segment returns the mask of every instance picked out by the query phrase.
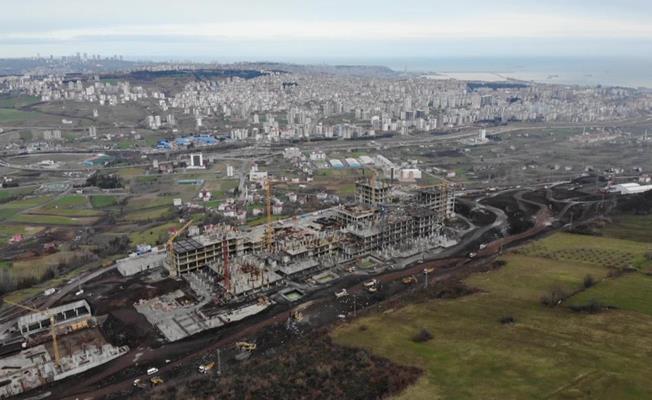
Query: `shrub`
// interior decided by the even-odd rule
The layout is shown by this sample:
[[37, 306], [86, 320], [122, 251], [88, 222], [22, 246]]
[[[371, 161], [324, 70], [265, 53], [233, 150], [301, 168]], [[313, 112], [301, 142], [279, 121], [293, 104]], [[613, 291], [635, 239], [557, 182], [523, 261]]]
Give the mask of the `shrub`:
[[589, 288], [595, 285], [595, 280], [592, 275], [588, 274], [584, 277], [583, 284], [584, 288]]
[[565, 291], [562, 289], [558, 287], [551, 289], [550, 293], [544, 294], [541, 299], [541, 303], [545, 306], [549, 307], [553, 307], [561, 303], [565, 299], [566, 295]]
[[607, 307], [594, 299], [585, 304], [575, 305], [570, 306], [570, 309], [575, 312], [581, 312], [585, 313], [594, 314], [598, 313], [607, 308]]
[[499, 322], [504, 325], [508, 324], [512, 324], [516, 322], [515, 318], [514, 317], [510, 315], [507, 315], [500, 318]]
[[424, 329], [423, 329], [411, 339], [414, 340], [412, 341], [419, 343], [426, 342], [432, 339], [433, 337], [431, 333]]

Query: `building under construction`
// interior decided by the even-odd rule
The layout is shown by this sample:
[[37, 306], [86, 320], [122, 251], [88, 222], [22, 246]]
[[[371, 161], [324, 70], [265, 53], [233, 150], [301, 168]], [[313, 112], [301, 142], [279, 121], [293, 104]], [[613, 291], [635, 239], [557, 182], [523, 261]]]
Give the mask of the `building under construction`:
[[435, 186], [418, 190], [415, 196], [416, 203], [432, 210], [437, 214], [438, 221], [441, 222], [454, 216], [455, 201], [455, 197], [453, 192], [447, 184]]
[[313, 213], [252, 227], [238, 228], [225, 225], [207, 227], [203, 234], [176, 241], [168, 258], [167, 266], [172, 276], [179, 276], [208, 268], [215, 277], [215, 283], [231, 295], [236, 296], [267, 287], [284, 277], [306, 272], [389, 248], [409, 248], [416, 239], [429, 239], [439, 236], [444, 221], [454, 215], [454, 194], [446, 187], [420, 189], [410, 199], [394, 204], [391, 198], [392, 189], [390, 185], [373, 177], [358, 182], [356, 186], [357, 204], [343, 205]]
[[376, 178], [376, 176], [372, 176], [371, 178], [359, 180], [356, 183], [355, 199], [358, 204], [370, 206], [375, 206], [388, 203], [390, 198], [391, 186], [382, 180]]
[[127, 353], [129, 349], [127, 346], [114, 346], [107, 341], [98, 327], [96, 319], [92, 314], [89, 304], [84, 299], [43, 310], [33, 309], [27, 306], [9, 303], [31, 312], [15, 319], [12, 328], [1, 333], [0, 384], [0, 399], [17, 395], [40, 386], [78, 374], [106, 363]]

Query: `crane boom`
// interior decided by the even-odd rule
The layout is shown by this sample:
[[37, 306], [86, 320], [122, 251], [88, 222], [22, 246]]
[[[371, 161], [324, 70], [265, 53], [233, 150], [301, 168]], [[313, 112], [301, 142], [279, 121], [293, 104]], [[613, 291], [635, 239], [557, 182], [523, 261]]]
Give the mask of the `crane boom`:
[[[55, 362], [58, 367], [60, 366], [60, 353], [57, 340], [56, 327], [55, 328], [56, 320], [52, 314], [49, 318], [50, 322], [50, 328], [53, 345], [53, 349], [55, 358]], [[17, 303], [5, 299], [1, 299], [6, 303], [29, 311], [39, 313], [43, 311], [34, 308]]]
[[178, 230], [168, 239], [167, 244], [167, 250], [171, 253], [173, 250], [173, 244], [174, 240], [186, 230], [187, 230], [190, 225], [192, 224], [193, 220], [191, 219]]
[[174, 240], [188, 228], [192, 224], [193, 220], [191, 219], [172, 235], [168, 240], [166, 244], [167, 255], [168, 259], [168, 264], [170, 267], [171, 272], [175, 269], [171, 267], [174, 265]]

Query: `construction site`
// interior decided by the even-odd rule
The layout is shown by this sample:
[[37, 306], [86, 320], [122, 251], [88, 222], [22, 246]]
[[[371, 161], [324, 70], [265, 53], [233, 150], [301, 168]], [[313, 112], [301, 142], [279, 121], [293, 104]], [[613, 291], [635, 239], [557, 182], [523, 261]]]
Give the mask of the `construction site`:
[[[191, 220], [167, 242], [164, 267], [172, 278], [186, 281], [190, 294], [179, 290], [150, 299], [137, 301], [135, 307], [170, 343], [209, 329], [223, 326], [259, 312], [276, 303], [288, 299], [279, 292], [307, 293], [329, 280], [324, 277], [347, 275], [367, 265], [397, 265], [396, 260], [409, 259], [427, 251], [451, 246], [456, 242], [444, 233], [445, 222], [454, 216], [455, 194], [445, 185], [418, 189], [407, 197], [395, 195], [391, 185], [372, 176], [356, 183], [356, 202], [272, 222], [271, 203], [267, 200], [267, 223], [252, 227], [239, 227], [222, 224], [194, 228], [195, 235], [182, 237], [192, 226]], [[269, 188], [268, 182], [263, 186]]]
[[[59, 297], [48, 293], [40, 304], [23, 305], [5, 301], [14, 307], [13, 314], [4, 315], [0, 333], [2, 344], [0, 398], [14, 396], [105, 364], [129, 353], [132, 346], [158, 346], [164, 343], [174, 343], [208, 330], [223, 329], [277, 306], [284, 307], [324, 290], [333, 290], [332, 285], [350, 277], [399, 270], [422, 260], [425, 254], [435, 254], [455, 244], [459, 237], [447, 224], [454, 216], [455, 194], [447, 185], [414, 189], [409, 193], [373, 176], [361, 178], [356, 185], [356, 201], [284, 219], [273, 220], [269, 180], [262, 183], [266, 197], [266, 222], [257, 226], [216, 224], [198, 226], [188, 219], [162, 246], [115, 261], [109, 272], [102, 272], [81, 291], [81, 283], [68, 282], [69, 294]], [[128, 364], [137, 369], [139, 355], [132, 359], [109, 364]], [[125, 334], [125, 326], [137, 326], [131, 333]], [[152, 384], [161, 383], [154, 375]]]
[[34, 309], [4, 300], [9, 304], [26, 309], [29, 313], [16, 319], [10, 324], [3, 324], [1, 335], [3, 356], [0, 360], [0, 398], [7, 398], [52, 382], [58, 381], [101, 365], [126, 354], [130, 348], [126, 346], [114, 346], [107, 341], [98, 327], [99, 322], [92, 314], [91, 308], [85, 299], [43, 310]]

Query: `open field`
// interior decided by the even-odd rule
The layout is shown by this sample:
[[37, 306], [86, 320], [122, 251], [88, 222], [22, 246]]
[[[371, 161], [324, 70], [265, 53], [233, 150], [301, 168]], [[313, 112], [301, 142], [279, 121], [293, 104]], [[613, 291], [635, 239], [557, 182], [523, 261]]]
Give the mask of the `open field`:
[[114, 205], [118, 202], [118, 198], [116, 196], [104, 195], [94, 195], [90, 197], [90, 202], [92, 207], [96, 209], [106, 208]]
[[143, 221], [156, 220], [167, 216], [171, 214], [171, 206], [160, 206], [158, 207], [150, 207], [139, 210], [134, 210], [129, 212], [124, 215], [123, 220], [130, 222], [139, 222]]
[[613, 222], [608, 224], [603, 228], [599, 230], [604, 236], [621, 239], [638, 241], [648, 243], [652, 243], [652, 215], [620, 215], [613, 218]]
[[141, 210], [144, 208], [151, 208], [168, 206], [172, 206], [173, 201], [173, 197], [169, 196], [141, 196], [139, 197], [133, 197], [128, 200], [126, 208], [129, 211]]
[[10, 221], [35, 225], [81, 225], [85, 226], [92, 225], [98, 218], [84, 216], [80, 217], [70, 217], [59, 215], [28, 214], [27, 214], [22, 214], [13, 217]]
[[652, 277], [639, 273], [631, 273], [625, 275], [605, 280], [590, 288], [572, 297], [568, 303], [572, 305], [585, 305], [592, 301], [597, 302], [602, 305], [624, 310], [635, 311], [652, 316]]
[[32, 188], [24, 188], [20, 187], [18, 188], [12, 188], [0, 189], [0, 203], [31, 193], [35, 190]]
[[26, 198], [19, 200], [15, 200], [0, 204], [0, 219], [7, 219], [13, 217], [21, 211], [36, 207], [42, 204], [46, 203], [50, 200], [50, 196], [38, 196], [34, 197]]
[[[550, 308], [540, 304], [540, 297], [554, 287], [565, 291], [582, 290], [582, 280], [588, 273], [600, 280], [609, 269], [596, 263], [549, 259], [508, 253], [504, 258], [508, 263], [500, 269], [472, 276], [465, 281], [467, 285], [480, 289], [479, 293], [455, 299], [431, 300], [378, 314], [373, 314], [338, 327], [332, 334], [337, 343], [366, 349], [400, 364], [418, 366], [425, 371], [419, 382], [403, 393], [398, 399], [638, 399], [652, 397], [648, 360], [652, 338], [648, 333], [652, 326], [652, 316], [625, 310], [610, 310], [595, 314], [577, 313], [564, 306]], [[593, 236], [553, 235], [547, 244], [558, 248], [563, 246], [592, 247]], [[412, 338], [423, 329], [431, 333], [434, 338], [424, 342], [415, 342]], [[515, 323], [500, 323], [506, 317], [514, 318]]]
[[39, 113], [31, 112], [27, 112], [14, 109], [0, 108], [0, 123], [6, 124], [19, 123], [27, 122], [36, 117]]
[[33, 215], [43, 215], [47, 216], [50, 215], [54, 216], [73, 217], [96, 217], [102, 215], [102, 211], [91, 209], [83, 209], [49, 208], [39, 208], [31, 210], [26, 214]]
[[21, 95], [17, 96], [0, 96], [0, 108], [18, 108], [34, 104], [40, 101], [40, 98], [35, 96]]
[[55, 201], [49, 204], [47, 208], [56, 208], [75, 209], [84, 208], [88, 207], [88, 201], [86, 197], [81, 195], [66, 195], [59, 198]]
[[587, 263], [617, 268], [632, 266], [638, 268], [647, 268], [652, 264], [651, 260], [646, 260], [645, 254], [652, 250], [652, 244], [619, 239], [609, 238], [558, 233], [545, 239], [538, 241], [518, 250], [518, 253], [529, 256], [547, 258], [560, 261]]
[[180, 228], [182, 224], [172, 222], [159, 225], [147, 230], [134, 232], [128, 235], [132, 244], [132, 245], [145, 244], [154, 245], [161, 239], [166, 240], [168, 236], [168, 230], [171, 228]]
[[80, 256], [84, 252], [72, 251], [63, 251], [28, 260], [13, 261], [11, 268], [15, 278], [28, 278], [33, 277], [37, 279], [40, 279], [50, 267], [56, 266], [60, 263], [64, 263], [76, 256]]
[[40, 226], [21, 225], [15, 224], [4, 224], [0, 226], [0, 243], [5, 244], [14, 235], [18, 234], [22, 234], [25, 239], [29, 238], [37, 234], [45, 229], [44, 227]]

